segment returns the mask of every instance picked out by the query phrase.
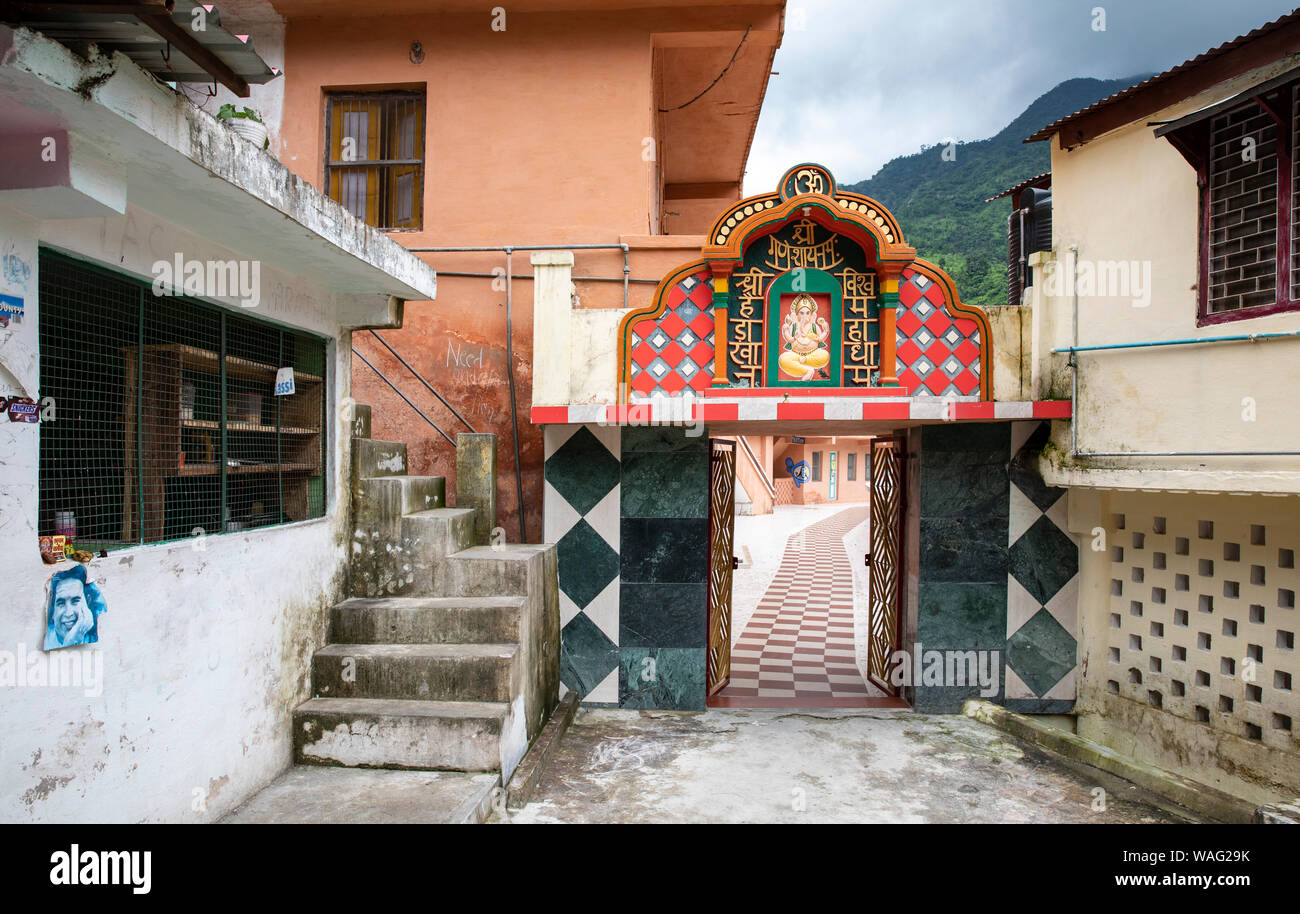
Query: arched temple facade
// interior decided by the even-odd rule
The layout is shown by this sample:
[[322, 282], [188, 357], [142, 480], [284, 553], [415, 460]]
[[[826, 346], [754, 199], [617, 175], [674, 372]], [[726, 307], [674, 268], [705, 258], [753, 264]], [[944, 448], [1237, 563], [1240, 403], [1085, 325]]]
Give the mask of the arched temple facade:
[[665, 273], [649, 305], [594, 319], [574, 307], [565, 257], [534, 258], [539, 290], [534, 313], [535, 349], [553, 354], [535, 363], [533, 423], [545, 426], [545, 540], [558, 543], [562, 636], [562, 682], [592, 706], [703, 709], [726, 684], [730, 658], [731, 518], [736, 468], [754, 436], [870, 436], [871, 532], [866, 675], [886, 705], [950, 711], [978, 695], [1026, 712], [1068, 711], [1074, 702], [1078, 536], [1069, 529], [1064, 491], [1044, 486], [1035, 466], [1055, 420], [1069, 419], [1070, 401], [1030, 401], [1021, 367], [1020, 316], [964, 304], [951, 278], [907, 243], [904, 226], [877, 200], [838, 189], [832, 173], [813, 163], [787, 170], [776, 190], [740, 200], [718, 215], [696, 257]]

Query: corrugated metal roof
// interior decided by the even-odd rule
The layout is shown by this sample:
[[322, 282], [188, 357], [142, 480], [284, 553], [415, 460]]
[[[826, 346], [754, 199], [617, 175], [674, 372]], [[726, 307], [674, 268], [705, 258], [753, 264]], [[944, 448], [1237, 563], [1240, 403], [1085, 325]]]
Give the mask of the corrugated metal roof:
[[986, 203], [1014, 194], [1028, 187], [1036, 186], [1045, 179], [1048, 179], [1046, 183], [1050, 185], [1051, 172], [1047, 171], [1019, 183], [983, 201]]
[[[214, 4], [175, 0], [170, 13], [163, 7], [164, 0], [119, 5], [123, 8], [140, 7], [138, 12], [84, 12], [86, 5], [34, 0], [0, 0], [0, 19], [17, 23], [77, 50], [95, 43], [103, 52], [120, 51], [145, 70], [166, 82], [221, 82], [238, 93], [238, 89], [228, 83], [263, 84], [282, 74], [258, 56], [248, 35], [236, 35], [222, 27], [220, 12]], [[200, 48], [187, 47], [187, 35]], [[163, 36], [168, 33], [175, 34], [174, 40]], [[213, 59], [205, 59], [204, 50]]]
[[1291, 13], [1205, 52], [1153, 77], [1105, 98], [1064, 117], [1041, 129], [1026, 139], [1026, 143], [1047, 140], [1061, 131], [1063, 127], [1079, 118], [1136, 95], [1171, 78], [1224, 55], [1246, 44], [1300, 20], [1300, 8]]

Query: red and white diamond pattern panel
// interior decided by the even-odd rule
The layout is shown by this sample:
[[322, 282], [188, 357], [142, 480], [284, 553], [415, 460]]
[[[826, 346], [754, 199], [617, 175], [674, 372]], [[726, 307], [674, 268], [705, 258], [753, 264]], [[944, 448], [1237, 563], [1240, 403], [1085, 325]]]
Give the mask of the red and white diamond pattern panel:
[[941, 286], [924, 275], [909, 268], [901, 273], [897, 322], [897, 376], [901, 386], [913, 397], [978, 396], [980, 389], [980, 356], [982, 343], [977, 322], [966, 318], [955, 318], [949, 310]]
[[630, 399], [679, 396], [686, 387], [699, 394], [712, 387], [714, 355], [714, 318], [712, 310], [712, 271], [702, 270], [680, 280], [667, 294], [667, 307], [662, 317], [638, 321], [632, 328], [630, 340]]

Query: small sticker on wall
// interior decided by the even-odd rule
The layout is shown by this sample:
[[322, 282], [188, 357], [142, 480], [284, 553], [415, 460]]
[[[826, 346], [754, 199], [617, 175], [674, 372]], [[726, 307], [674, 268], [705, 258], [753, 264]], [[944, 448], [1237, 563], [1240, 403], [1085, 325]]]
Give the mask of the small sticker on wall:
[[15, 323], [21, 323], [24, 312], [24, 300], [22, 297], [0, 293], [0, 314], [6, 318], [6, 326], [10, 319]]
[[787, 471], [795, 482], [796, 488], [801, 488], [804, 483], [810, 480], [811, 476], [811, 472], [807, 462], [803, 461], [796, 462], [790, 458], [786, 458], [785, 464]]
[[34, 399], [23, 397], [12, 397], [6, 403], [5, 410], [11, 422], [39, 423], [40, 419], [37, 404]]
[[75, 565], [50, 577], [47, 591], [45, 651], [79, 645], [97, 643], [99, 639], [98, 619], [107, 612], [106, 602], [98, 586], [90, 580], [85, 565]]
[[277, 370], [274, 394], [277, 396], [292, 395], [296, 392], [295, 388], [294, 369], [291, 367], [284, 367]]

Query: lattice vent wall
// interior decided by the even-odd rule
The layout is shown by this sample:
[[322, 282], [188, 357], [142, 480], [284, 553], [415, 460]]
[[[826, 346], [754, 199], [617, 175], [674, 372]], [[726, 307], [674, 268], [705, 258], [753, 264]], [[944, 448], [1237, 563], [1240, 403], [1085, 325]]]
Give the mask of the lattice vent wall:
[[[1294, 499], [1172, 496], [1161, 498], [1111, 498], [1111, 505], [1124, 504], [1125, 514], [1107, 513], [1103, 518], [1109, 562], [1109, 612], [1103, 670], [1090, 670], [1090, 679], [1103, 678], [1106, 691], [1287, 753], [1300, 752], [1300, 659], [1295, 643], [1300, 623], [1295, 597], [1300, 588], [1295, 556], [1300, 549], [1300, 524]], [[1268, 501], [1267, 516], [1251, 517], [1250, 505]]]

